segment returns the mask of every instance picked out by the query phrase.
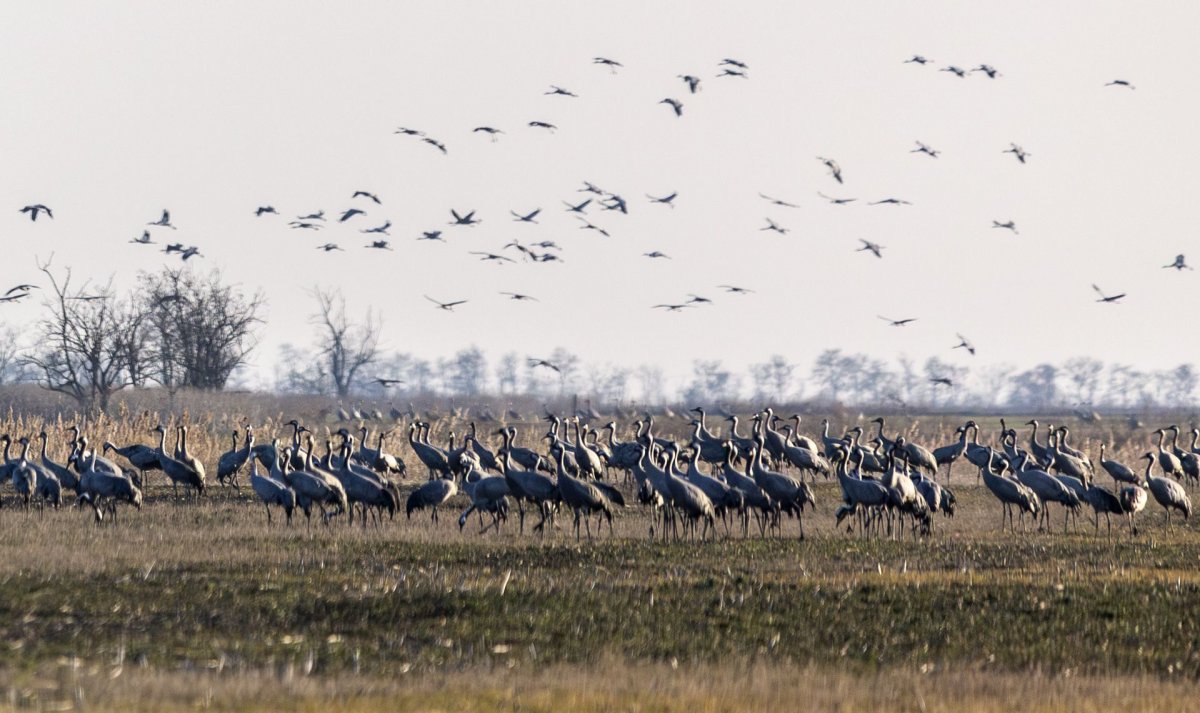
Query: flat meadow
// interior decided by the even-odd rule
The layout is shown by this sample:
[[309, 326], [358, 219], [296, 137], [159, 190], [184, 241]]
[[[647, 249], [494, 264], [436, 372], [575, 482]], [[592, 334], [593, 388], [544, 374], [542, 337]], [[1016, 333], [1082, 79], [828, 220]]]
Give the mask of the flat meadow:
[[[253, 493], [217, 486], [212, 476], [238, 414], [187, 414], [193, 450], [209, 467], [209, 493], [176, 498], [160, 472], [149, 473], [144, 506], [97, 525], [89, 509], [21, 510], [7, 484], [0, 519], [0, 632], [8, 654], [0, 671], [0, 706], [39, 710], [576, 710], [1001, 710], [1189, 710], [1200, 689], [1200, 537], [1194, 521], [1167, 526], [1152, 500], [1132, 535], [1123, 519], [1094, 527], [1088, 508], [1064, 534], [1062, 512], [1053, 507], [1051, 532], [1000, 530], [1000, 505], [963, 461], [950, 478], [958, 503], [954, 517], [937, 516], [931, 537], [869, 540], [833, 524], [840, 491], [834, 479], [812, 483], [818, 506], [805, 514], [805, 540], [787, 519], [781, 536], [764, 538], [720, 525], [711, 541], [650, 539], [652, 517], [623, 483], [630, 506], [617, 512], [614, 533], [576, 540], [566, 515], [545, 536], [517, 532], [517, 518], [483, 535], [474, 517], [460, 530], [455, 520], [468, 501], [457, 495], [435, 526], [426, 510], [385, 520], [381, 526], [268, 521]], [[1095, 459], [1101, 439], [1112, 444], [1108, 454], [1130, 464], [1151, 446], [1148, 429], [1116, 423], [1086, 424], [1060, 419], [1072, 426], [1073, 443]], [[147, 411], [97, 419], [85, 425], [93, 442], [148, 443], [159, 415]], [[888, 425], [931, 447], [950, 442], [958, 417], [891, 418]], [[54, 460], [65, 459], [68, 421], [8, 417], [0, 432], [31, 435], [47, 428]], [[427, 478], [399, 429], [384, 446], [409, 466], [400, 486], [404, 495]], [[448, 415], [433, 424], [434, 443], [465, 431], [466, 421]], [[288, 438], [284, 415], [260, 416], [255, 431]], [[656, 422], [656, 433], [686, 440], [687, 423], [679, 418]], [[545, 425], [532, 420], [516, 425], [526, 446], [544, 433]], [[999, 427], [981, 419], [985, 441]], [[630, 438], [624, 421], [617, 438]]]

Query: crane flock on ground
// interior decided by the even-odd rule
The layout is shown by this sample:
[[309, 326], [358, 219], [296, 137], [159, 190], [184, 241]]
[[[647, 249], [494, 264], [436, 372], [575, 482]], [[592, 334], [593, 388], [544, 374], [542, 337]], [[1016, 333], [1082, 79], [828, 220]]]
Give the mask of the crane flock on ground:
[[[722, 436], [710, 430], [706, 410], [696, 407], [684, 441], [657, 435], [652, 414], [630, 423], [631, 440], [620, 440], [615, 420], [595, 429], [584, 418], [547, 415], [539, 449], [520, 444], [515, 425], [480, 434], [472, 421], [460, 440], [451, 432], [445, 448], [430, 442], [431, 423], [416, 418], [406, 427], [410, 461], [421, 464], [410, 472], [403, 457], [386, 452], [385, 440], [393, 431], [377, 430], [371, 448], [369, 427], [341, 428], [321, 438], [294, 418], [286, 424], [291, 432], [260, 438], [252, 426], [233, 431], [214, 471], [217, 484], [243, 496], [243, 477], [270, 526], [279, 510], [289, 526], [298, 509], [309, 527], [338, 521], [381, 528], [403, 508], [406, 518], [427, 510], [432, 527], [439, 527], [439, 510], [459, 507], [458, 530], [477, 517], [481, 533], [503, 530], [516, 510], [516, 532], [546, 536], [569, 511], [574, 537], [613, 534], [613, 518], [634, 507], [646, 511], [650, 538], [782, 537], [790, 530], [804, 539], [804, 519], [817, 505], [812, 483], [837, 480], [841, 499], [833, 515], [836, 527], [864, 537], [932, 537], [937, 518], [953, 516], [959, 504], [950, 483], [955, 465], [964, 461], [1000, 505], [1000, 530], [1053, 530], [1052, 505], [1063, 512], [1063, 532], [1079, 528], [1078, 514], [1090, 505], [1096, 532], [1103, 514], [1111, 536], [1113, 515], [1125, 520], [1131, 535], [1138, 533], [1134, 520], [1152, 500], [1163, 508], [1167, 527], [1174, 512], [1190, 519], [1192, 507], [1187, 489], [1200, 486], [1200, 428], [1191, 428], [1189, 447], [1181, 446], [1178, 425], [1156, 429], [1154, 445], [1135, 468], [1107, 458], [1104, 442], [1095, 461], [1071, 445], [1069, 426], [1048, 426], [1042, 441], [1040, 422], [1031, 420], [1024, 436], [1001, 420], [996, 442], [980, 444], [980, 425], [972, 419], [955, 428], [953, 442], [929, 449], [899, 434], [889, 438], [883, 417], [832, 436], [827, 418], [813, 436], [801, 433], [799, 414], [783, 419], [768, 408], [750, 417], [750, 434], [740, 433], [738, 415], [727, 415], [728, 428]], [[77, 425], [69, 428], [68, 453], [61, 463], [51, 457], [47, 431], [15, 439], [4, 433], [0, 482], [10, 483], [23, 508], [56, 508], [66, 501], [90, 508], [97, 522], [115, 518], [119, 503], [142, 507], [144, 486], [153, 472], [171, 484], [172, 499], [194, 500], [208, 493], [208, 470], [188, 447], [188, 425], [150, 430], [158, 444], [93, 444]], [[1101, 472], [1114, 481], [1111, 488], [1096, 482]], [[167, 435], [174, 430], [174, 444], [167, 452]]]
[[[336, 233], [338, 237], [313, 246], [331, 257], [355, 249], [394, 251], [393, 235], [415, 241], [450, 242], [451, 235], [486, 222], [473, 207], [446, 206], [447, 227], [412, 226], [401, 229], [387, 213], [384, 200], [375, 192], [358, 188], [347, 191], [339, 209], [331, 212], [323, 208], [282, 211], [268, 203], [245, 208], [248, 219], [280, 221], [291, 229], [325, 235]], [[616, 223], [642, 203], [649, 209], [674, 208], [687, 204], [687, 197], [674, 190], [635, 199], [624, 192], [582, 181], [580, 186], [563, 186], [563, 192], [577, 196], [563, 201], [563, 211], [575, 219], [577, 229], [608, 238], [618, 230]], [[709, 93], [718, 93], [731, 82], [751, 80], [750, 65], [742, 59], [727, 57], [715, 60], [710, 80], [697, 70], [664, 79], [664, 86], [676, 86], [679, 93], [656, 101], [665, 107], [666, 121], [687, 121], [689, 97], [715, 84]], [[589, 91], [549, 84], [539, 97], [530, 96], [529, 120], [524, 128], [480, 125], [469, 132], [490, 142], [520, 140], [519, 134], [526, 131], [556, 132], [558, 127], [537, 114], [552, 111], [558, 102], [579, 102]], [[476, 258], [500, 266], [520, 261], [530, 263], [566, 263], [563, 248], [553, 240], [528, 241], [514, 240], [490, 250], [465, 250], [463, 259]], [[414, 161], [438, 161], [455, 151], [456, 141], [470, 137], [443, 137], [420, 127], [398, 126], [384, 141], [412, 141]], [[975, 81], [1014, 81], [987, 63], [947, 65], [938, 68], [954, 81], [978, 77]], [[511, 220], [526, 227], [533, 237], [550, 210], [542, 200], [532, 200], [525, 206], [509, 210]], [[862, 198], [815, 192], [823, 200], [838, 205], [907, 207], [911, 202], [895, 195]], [[169, 210], [163, 209], [158, 220], [148, 220], [128, 242], [138, 245], [158, 245], [155, 236], [176, 228]], [[816, 161], [826, 169], [831, 188], [844, 189], [852, 173], [831, 156], [816, 156]], [[711, 298], [699, 300], [662, 300], [647, 307], [672, 313], [711, 304]], [[170, 242], [161, 251], [186, 261], [204, 256], [199, 246]], [[758, 231], [785, 236], [792, 230], [777, 216], [763, 215], [749, 220], [760, 220]], [[591, 63], [611, 74], [617, 83], [630, 68], [616, 59], [597, 55]], [[897, 149], [932, 160], [947, 161], [943, 151], [916, 139], [910, 148]], [[32, 222], [55, 219], [51, 207], [35, 202], [18, 209]], [[1009, 154], [1023, 166], [1036, 158], [1020, 144], [1011, 141], [1007, 147], [997, 146], [996, 154]], [[1019, 237], [1016, 221], [1004, 215], [982, 217], [980, 225], [1003, 229]], [[457, 295], [442, 295], [436, 299], [425, 296], [436, 308], [446, 312], [469, 301]], [[1096, 78], [1097, 91], [1134, 90], [1129, 80]], [[697, 294], [716, 289], [745, 296], [755, 290], [725, 285], [697, 284], [691, 288]], [[919, 53], [897, 62], [927, 71], [937, 63]], [[857, 250], [885, 260], [884, 246], [864, 238]], [[772, 208], [799, 208], [801, 203], [757, 193]], [[1099, 303], [1114, 305], [1127, 296], [1123, 293], [1110, 294], [1093, 284]], [[667, 253], [654, 248], [640, 254], [664, 265], [671, 262]], [[501, 297], [533, 302], [539, 297], [511, 291], [497, 291]], [[1164, 268], [1190, 269], [1182, 253]], [[912, 320], [892, 321], [898, 326]]]

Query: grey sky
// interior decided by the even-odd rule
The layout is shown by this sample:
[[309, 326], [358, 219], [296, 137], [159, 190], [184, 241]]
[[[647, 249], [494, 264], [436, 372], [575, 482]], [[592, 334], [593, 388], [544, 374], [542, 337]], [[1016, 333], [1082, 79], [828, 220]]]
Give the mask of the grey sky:
[[[307, 343], [310, 286], [341, 284], [352, 308], [382, 311], [385, 347], [435, 357], [475, 343], [493, 355], [510, 350], [542, 356], [560, 344], [595, 362], [657, 362], [678, 376], [699, 356], [740, 366], [779, 351], [806, 365], [823, 348], [966, 360], [953, 335], [961, 331], [976, 341], [980, 363], [1054, 360], [1081, 354], [1157, 367], [1196, 359], [1189, 319], [1200, 274], [1160, 269], [1181, 251], [1200, 264], [1193, 213], [1198, 149], [1194, 38], [1200, 7], [1189, 3], [655, 3], [522, 3], [67, 2], [7, 4], [0, 12], [0, 157], [0, 217], [11, 281], [36, 280], [33, 255], [56, 252], [56, 264], [127, 284], [137, 270], [177, 263], [151, 248], [126, 243], [168, 207], [179, 231], [157, 231], [155, 240], [193, 243], [234, 281], [263, 286], [271, 305], [258, 365], [268, 367], [282, 342]], [[630, 216], [592, 210], [588, 218], [612, 232], [608, 239], [584, 230], [561, 208], [585, 179], [629, 199]], [[494, 265], [478, 262], [468, 250], [495, 251], [511, 239], [559, 242], [565, 264]], [[318, 233], [288, 230], [286, 220], [322, 208], [329, 216], [354, 204], [370, 214]], [[366, 251], [360, 229], [391, 219], [394, 253]], [[650, 305], [685, 300], [689, 292], [715, 299], [715, 305], [665, 314]], [[399, 125], [416, 127], [447, 144], [449, 155], [391, 131]], [[1003, 76], [956, 78], [939, 67], [993, 64]], [[715, 78], [723, 56], [747, 61], [751, 79]], [[477, 210], [484, 223], [471, 229], [446, 226], [450, 209]], [[51, 205], [57, 218], [32, 224], [16, 209], [34, 201]], [[39, 304], [4, 305], [0, 318], [15, 324], [36, 317]], [[1092, 284], [1129, 295], [1124, 305], [1095, 305]], [[471, 300], [452, 315], [438, 311], [420, 295]], [[508, 211], [539, 208], [541, 226], [513, 223]], [[838, 186], [816, 156], [838, 159], [847, 183]], [[885, 245], [883, 260], [857, 251], [859, 237]], [[886, 327], [875, 315], [920, 318], [904, 330]], [[700, 75], [703, 91], [690, 96], [676, 74]], [[644, 199], [674, 191], [680, 194], [674, 211]], [[485, 123], [507, 132], [496, 143], [470, 130]], [[429, 229], [444, 229], [448, 245], [414, 241]], [[939, 159], [910, 153], [916, 139], [943, 151]], [[758, 290], [746, 298], [719, 293], [722, 282]], [[379, 194], [383, 207], [349, 199], [358, 188]], [[617, 75], [591, 62], [597, 54], [625, 63]], [[506, 302], [499, 290], [530, 293], [541, 303]], [[1003, 151], [1011, 141], [1032, 154], [1025, 166]], [[799, 210], [770, 206], [759, 191], [801, 204]], [[849, 206], [827, 205], [817, 192], [860, 199]], [[786, 237], [760, 230], [768, 216], [791, 230]], [[575, 91], [578, 99], [542, 95], [552, 83]], [[684, 102], [682, 119], [657, 102], [667, 96]], [[913, 206], [866, 206], [888, 196], [912, 200]], [[1015, 220], [1021, 235], [991, 228], [991, 220]], [[274, 204], [284, 216], [254, 218], [259, 204]], [[531, 119], [557, 124], [555, 135], [525, 126]], [[901, 62], [915, 52], [936, 60], [925, 67]], [[318, 254], [316, 244], [343, 244], [346, 253]], [[655, 248], [673, 256], [671, 261], [640, 257]], [[1119, 77], [1138, 89], [1102, 86]]]

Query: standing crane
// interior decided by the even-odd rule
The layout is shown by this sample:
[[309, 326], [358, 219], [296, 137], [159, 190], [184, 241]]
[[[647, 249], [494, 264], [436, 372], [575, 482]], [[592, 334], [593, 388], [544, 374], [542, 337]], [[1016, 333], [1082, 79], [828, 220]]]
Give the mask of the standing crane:
[[203, 476], [189, 464], [168, 455], [165, 451], [166, 428], [160, 423], [151, 431], [160, 434], [160, 443], [156, 452], [159, 464], [164, 473], [171, 480], [176, 497], [178, 497], [178, 485], [182, 484], [194, 488], [197, 495], [203, 495], [205, 487]]
[[1101, 466], [1113, 479], [1116, 483], [1124, 483], [1134, 485], [1140, 485], [1141, 479], [1129, 467], [1119, 462], [1105, 458], [1105, 453], [1106, 445], [1101, 442], [1100, 451], [1099, 462]]
[[[276, 505], [284, 510], [287, 524], [291, 524], [292, 515], [297, 503], [297, 494], [283, 480], [277, 480], [269, 475], [264, 476], [259, 474], [257, 458], [251, 461], [250, 480], [252, 489], [264, 505], [268, 518], [268, 526], [270, 526], [272, 518], [270, 505]], [[246, 449], [247, 454], [252, 450], [254, 442], [252, 433], [248, 428], [246, 438]]]
[[1146, 453], [1143, 457], [1147, 462], [1145, 473], [1145, 484], [1154, 498], [1164, 510], [1167, 525], [1169, 528], [1171, 509], [1177, 510], [1183, 513], [1185, 520], [1189, 519], [1192, 509], [1190, 499], [1182, 485], [1178, 481], [1165, 477], [1153, 476], [1152, 471], [1156, 461], [1161, 462], [1161, 451], [1157, 459], [1154, 453]]
[[997, 460], [995, 450], [988, 446], [989, 464], [982, 469], [984, 484], [1001, 503], [1003, 507], [1002, 516], [1002, 531], [1006, 517], [1011, 530], [1015, 532], [1015, 525], [1012, 519], [1012, 507], [1019, 509], [1024, 531], [1024, 514], [1029, 513], [1036, 518], [1040, 512], [1041, 506], [1036, 494], [1022, 483], [1003, 476], [1009, 467], [1006, 461], [999, 459], [1001, 469], [999, 474], [993, 473], [991, 464]]

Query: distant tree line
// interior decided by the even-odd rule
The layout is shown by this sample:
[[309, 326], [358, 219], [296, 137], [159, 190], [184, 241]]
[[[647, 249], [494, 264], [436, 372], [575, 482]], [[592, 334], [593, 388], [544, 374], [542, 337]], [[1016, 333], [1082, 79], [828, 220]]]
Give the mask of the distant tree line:
[[[511, 350], [492, 358], [475, 345], [434, 360], [405, 352], [386, 352], [381, 346], [382, 321], [372, 309], [353, 312], [338, 289], [312, 288], [315, 309], [311, 317], [313, 340], [309, 345], [284, 344], [277, 355], [273, 386], [276, 392], [387, 400], [417, 395], [585, 397], [597, 404], [662, 403], [809, 402], [818, 405], [941, 409], [982, 408], [1038, 411], [1066, 406], [1120, 409], [1194, 405], [1200, 374], [1191, 363], [1156, 371], [1083, 357], [1021, 369], [1001, 363], [973, 368], [973, 360], [931, 357], [920, 363], [904, 355], [892, 361], [832, 348], [821, 353], [807, 369], [779, 353], [739, 371], [716, 360], [694, 360], [690, 378], [671, 386], [661, 365], [589, 364], [562, 346], [541, 360]], [[82, 411], [106, 410], [113, 394], [130, 387], [221, 391], [254, 350], [265, 304], [263, 297], [225, 283], [217, 270], [204, 274], [185, 268], [140, 273], [134, 288], [123, 295], [111, 285], [78, 280], [69, 269], [55, 269], [47, 262], [38, 265], [45, 276], [42, 318], [29, 331], [0, 327], [0, 383], [31, 382], [74, 399]]]
[[[435, 395], [467, 398], [484, 395], [584, 396], [602, 404], [638, 402], [652, 404], [680, 401], [689, 403], [798, 402], [831, 405], [942, 409], [969, 408], [1012, 409], [1036, 411], [1062, 407], [1129, 409], [1165, 406], [1189, 406], [1195, 403], [1200, 374], [1190, 363], [1163, 370], [1141, 370], [1125, 364], [1108, 364], [1089, 357], [1071, 358], [1059, 364], [1043, 363], [1024, 369], [1004, 364], [973, 367], [933, 356], [919, 363], [904, 355], [892, 361], [834, 349], [821, 353], [807, 370], [778, 353], [738, 371], [716, 360], [694, 360], [690, 377], [680, 386], [670, 387], [661, 365], [588, 364], [562, 346], [545, 358], [559, 370], [538, 366], [524, 354], [508, 351], [490, 360], [481, 349], [473, 345], [447, 357], [431, 359], [405, 352], [379, 353], [360, 370], [352, 389], [339, 395], [389, 400], [408, 395]], [[277, 375], [277, 391], [296, 393], [337, 393], [331, 386], [314, 383], [291, 367], [282, 367]], [[317, 355], [288, 345], [280, 356], [279, 364], [310, 364]]]

